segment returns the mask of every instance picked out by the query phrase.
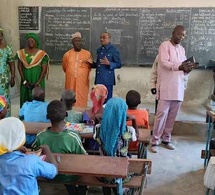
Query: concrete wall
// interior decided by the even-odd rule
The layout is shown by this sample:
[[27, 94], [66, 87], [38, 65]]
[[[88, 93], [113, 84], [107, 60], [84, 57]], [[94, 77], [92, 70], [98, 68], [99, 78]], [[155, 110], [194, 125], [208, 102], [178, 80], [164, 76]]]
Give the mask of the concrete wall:
[[[1, 0], [0, 13], [0, 26], [4, 29], [5, 35], [7, 42], [12, 43], [15, 51], [19, 49], [19, 39], [18, 16], [18, 6], [53, 6], [98, 7], [215, 7], [215, 1], [213, 0], [198, 1], [194, 0], [187, 1], [187, 0], [176, 1], [174, 0], [162, 0], [162, 4], [160, 0], [135, 0], [131, 1], [125, 0], [108, 0], [110, 1], [84, 0], [80, 1], [76, 0], [64, 0], [60, 1], [56, 0], [39, 0], [35, 1], [29, 0]], [[154, 101], [154, 97], [150, 94], [150, 84], [149, 82], [150, 68], [136, 67], [124, 67], [121, 69], [116, 71], [116, 75], [120, 75], [120, 80], [117, 80], [117, 84], [114, 90], [114, 94], [123, 97], [125, 97], [126, 92], [131, 89], [136, 89], [141, 93], [142, 97], [142, 101]], [[212, 71], [206, 70], [193, 70], [190, 75], [187, 89], [185, 93], [185, 99], [184, 103], [192, 104], [205, 102], [213, 90], [213, 82]], [[55, 98], [59, 97], [59, 92], [63, 90], [64, 84], [64, 75], [62, 71], [60, 66], [56, 65], [51, 66], [49, 79], [47, 82], [47, 96]], [[18, 93], [18, 88], [17, 86], [11, 90], [11, 93], [14, 94]], [[91, 75], [91, 85], [93, 84], [94, 76], [94, 70], [92, 70]], [[17, 73], [17, 82], [19, 79]]]

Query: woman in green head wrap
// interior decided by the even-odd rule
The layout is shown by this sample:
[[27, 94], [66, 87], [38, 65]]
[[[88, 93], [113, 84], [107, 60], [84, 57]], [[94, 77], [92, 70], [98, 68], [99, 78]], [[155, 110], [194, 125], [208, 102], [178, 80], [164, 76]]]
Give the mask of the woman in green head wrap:
[[27, 41], [27, 47], [18, 51], [17, 50], [18, 64], [18, 69], [21, 77], [20, 90], [20, 107], [22, 106], [24, 102], [28, 101], [32, 101], [32, 89], [37, 86], [42, 86], [40, 87], [45, 88], [45, 76], [47, 72], [49, 63], [49, 57], [47, 53], [39, 48], [40, 46], [40, 41], [38, 35], [34, 33], [29, 33], [26, 35]]
[[29, 38], [33, 38], [36, 43], [36, 48], [40, 48], [40, 41], [38, 35], [34, 33], [28, 33], [26, 36], [27, 40]]
[[4, 96], [6, 99], [8, 104], [7, 105], [7, 116], [10, 116], [11, 112], [11, 107], [9, 95], [9, 86], [13, 87], [15, 84], [15, 67], [14, 63], [12, 47], [11, 45], [7, 45], [5, 42], [3, 34], [3, 29], [0, 28], [0, 95]]

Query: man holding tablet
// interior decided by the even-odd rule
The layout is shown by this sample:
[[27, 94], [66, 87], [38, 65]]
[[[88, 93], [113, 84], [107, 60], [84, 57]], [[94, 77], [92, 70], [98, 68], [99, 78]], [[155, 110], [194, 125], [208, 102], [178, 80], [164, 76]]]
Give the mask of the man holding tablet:
[[185, 35], [185, 30], [183, 26], [179, 25], [173, 29], [171, 40], [162, 42], [159, 48], [158, 67], [157, 91], [158, 106], [155, 118], [154, 126], [153, 131], [151, 151], [157, 154], [159, 145], [161, 142], [163, 146], [171, 150], [175, 150], [175, 146], [171, 142], [171, 135], [175, 119], [182, 103], [184, 96], [184, 78], [192, 69], [195, 65], [195, 62], [186, 61], [185, 51], [180, 42], [184, 39]]

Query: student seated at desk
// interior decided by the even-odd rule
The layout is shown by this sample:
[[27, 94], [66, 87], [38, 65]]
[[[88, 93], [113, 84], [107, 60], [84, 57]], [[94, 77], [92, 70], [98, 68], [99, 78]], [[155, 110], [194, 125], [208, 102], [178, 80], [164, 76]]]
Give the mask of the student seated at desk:
[[[45, 91], [43, 88], [39, 87], [35, 87], [32, 91], [32, 95], [33, 101], [31, 102], [25, 102], [22, 106], [19, 112], [19, 115], [20, 119], [26, 122], [42, 122], [47, 123], [51, 121], [47, 119], [47, 110], [48, 102], [45, 102]], [[36, 137], [36, 135], [34, 135], [26, 134], [26, 146], [31, 146], [31, 144], [35, 141]]]
[[86, 123], [93, 123], [94, 125], [96, 118], [96, 116], [100, 116], [102, 115], [104, 110], [103, 105], [107, 97], [107, 93], [108, 93], [107, 89], [104, 85], [100, 84], [96, 84], [91, 90], [90, 95], [91, 100], [93, 105], [92, 108], [85, 110], [83, 114], [83, 121]]
[[[127, 107], [126, 103], [123, 99], [119, 98], [113, 98], [109, 99], [105, 107], [104, 112], [102, 118], [101, 125], [97, 125], [96, 127], [96, 131], [94, 136], [96, 140], [97, 140], [99, 144], [99, 148], [101, 155], [109, 156], [122, 157], [127, 157], [129, 141], [136, 141], [137, 139], [136, 134], [138, 134], [137, 130], [132, 127], [127, 127], [126, 124], [126, 117]], [[103, 190], [103, 194], [106, 195], [110, 195], [111, 193], [111, 188], [108, 188], [104, 187]], [[109, 180], [108, 178], [104, 178], [105, 183], [106, 182], [112, 182], [116, 183], [121, 181], [118, 179], [113, 179]], [[120, 189], [113, 188], [114, 194], [122, 194], [122, 192], [119, 192]], [[133, 117], [133, 123], [136, 128], [135, 120]]]
[[66, 107], [66, 108], [68, 115], [65, 119], [66, 122], [75, 123], [82, 123], [82, 113], [78, 111], [74, 110], [72, 110], [72, 108], [76, 101], [75, 94], [75, 92], [71, 90], [64, 90], [62, 94], [61, 95], [61, 100], [64, 104]]
[[[136, 121], [138, 127], [149, 129], [149, 116], [147, 110], [137, 108], [138, 106], [141, 102], [141, 98], [140, 93], [134, 90], [129, 90], [126, 96], [126, 102], [128, 106], [127, 114], [129, 115], [133, 115], [135, 117]], [[131, 142], [129, 145], [129, 150], [138, 150], [139, 142], [137, 141], [135, 142]], [[132, 124], [132, 122], [131, 121], [127, 121], [127, 125], [131, 126]]]
[[[37, 134], [36, 140], [33, 144], [32, 147], [36, 149], [41, 145], [46, 144], [50, 147], [50, 150], [54, 153], [60, 153], [81, 154], [86, 154], [86, 152], [82, 144], [81, 140], [79, 136], [76, 132], [67, 130], [65, 127], [65, 123], [66, 124], [64, 120], [67, 115], [65, 106], [61, 101], [57, 100], [52, 100], [54, 101], [50, 102], [47, 108], [47, 118], [50, 119], [52, 126]], [[78, 187], [71, 185], [65, 185], [69, 194], [74, 195], [85, 195], [87, 190], [87, 186], [78, 186]], [[66, 175], [58, 175], [57, 177], [56, 175], [56, 180], [60, 180], [66, 182], [73, 181], [78, 178], [78, 176]], [[72, 167], [72, 163], [71, 161], [71, 165]]]
[[39, 195], [37, 181], [36, 177], [44, 177], [49, 179], [53, 179], [57, 173], [57, 163], [54, 157], [51, 153], [49, 147], [44, 145], [40, 147], [44, 155], [46, 155], [45, 161], [41, 160], [39, 157], [34, 154], [24, 154], [25, 150], [23, 146], [25, 142], [25, 127], [23, 123], [18, 119], [14, 117], [11, 117], [0, 120], [0, 174], [0, 194], [11, 194], [15, 195], [24, 194]]
[[[107, 93], [108, 93], [106, 86], [101, 84], [97, 84], [91, 89], [90, 96], [91, 100], [93, 105], [92, 108], [85, 110], [83, 114], [83, 122], [85, 123], [92, 124], [96, 124], [101, 122], [97, 119], [100, 118], [101, 118], [102, 115], [104, 110], [103, 105], [107, 97]], [[98, 143], [93, 139], [85, 139], [85, 143], [84, 144], [85, 148], [92, 150], [98, 150], [99, 148]]]

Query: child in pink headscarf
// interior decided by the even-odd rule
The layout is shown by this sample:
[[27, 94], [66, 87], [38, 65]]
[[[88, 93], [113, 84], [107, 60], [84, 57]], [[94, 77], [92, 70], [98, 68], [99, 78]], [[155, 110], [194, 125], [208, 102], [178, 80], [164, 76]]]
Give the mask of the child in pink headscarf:
[[83, 116], [83, 121], [86, 123], [95, 123], [96, 116], [101, 116], [103, 113], [104, 108], [103, 107], [104, 102], [107, 97], [107, 93], [108, 93], [107, 89], [104, 85], [100, 84], [98, 84], [94, 86], [91, 91], [90, 96], [91, 99], [93, 104], [93, 107], [84, 111]]
[[[90, 96], [91, 99], [93, 104], [93, 107], [84, 111], [83, 116], [83, 122], [90, 124], [96, 124], [96, 119], [101, 118], [102, 115], [104, 110], [103, 105], [107, 97], [107, 93], [108, 93], [107, 89], [104, 85], [100, 84], [98, 84], [94, 86], [91, 91]], [[98, 150], [99, 148], [99, 146], [97, 142], [93, 139], [85, 139], [85, 147], [92, 150]]]

